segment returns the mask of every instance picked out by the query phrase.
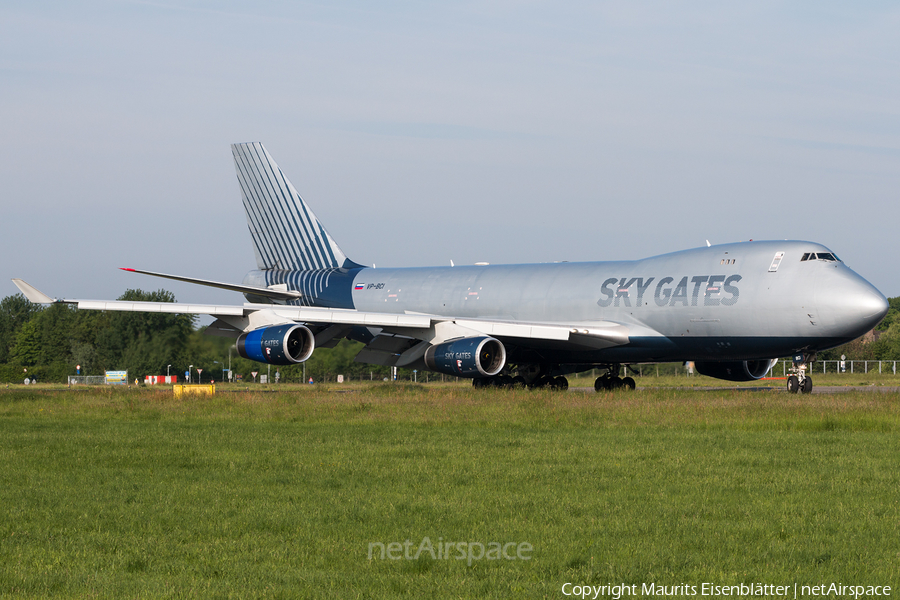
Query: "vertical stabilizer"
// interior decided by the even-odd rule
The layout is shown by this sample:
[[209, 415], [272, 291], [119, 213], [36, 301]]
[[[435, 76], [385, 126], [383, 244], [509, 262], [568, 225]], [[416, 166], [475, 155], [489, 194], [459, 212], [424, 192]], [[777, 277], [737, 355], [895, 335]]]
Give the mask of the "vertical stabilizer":
[[327, 232], [260, 142], [232, 144], [237, 177], [242, 191], [243, 201], [259, 269], [308, 270], [355, 267]]

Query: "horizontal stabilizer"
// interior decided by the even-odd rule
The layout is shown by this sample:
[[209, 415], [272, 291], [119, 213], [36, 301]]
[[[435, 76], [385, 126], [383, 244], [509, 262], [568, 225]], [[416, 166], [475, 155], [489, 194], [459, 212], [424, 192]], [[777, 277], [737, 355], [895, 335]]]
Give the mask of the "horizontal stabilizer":
[[121, 268], [121, 270], [195, 284], [264, 297], [270, 298], [276, 300], [293, 300], [301, 298], [302, 294], [297, 291], [287, 290], [285, 285], [283, 289], [277, 289], [218, 282], [194, 278], [152, 272], [127, 268]]

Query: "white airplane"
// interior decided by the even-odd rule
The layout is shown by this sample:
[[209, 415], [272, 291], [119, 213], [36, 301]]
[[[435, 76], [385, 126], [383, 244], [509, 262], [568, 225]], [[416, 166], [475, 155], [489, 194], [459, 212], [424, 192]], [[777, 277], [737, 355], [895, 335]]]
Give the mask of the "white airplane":
[[790, 392], [811, 392], [813, 382], [806, 370], [819, 351], [846, 343], [873, 329], [889, 309], [886, 297], [821, 244], [803, 241], [759, 241], [702, 247], [633, 261], [459, 266], [420, 268], [369, 268], [347, 258], [260, 143], [244, 143], [231, 146], [258, 268], [248, 273], [240, 285], [130, 269], [124, 270], [241, 292], [248, 302], [240, 305], [212, 306], [191, 304], [53, 299], [18, 278], [13, 280], [28, 300], [38, 303], [67, 302], [84, 309], [207, 314], [217, 318], [207, 332], [236, 337], [239, 355], [263, 363], [286, 365], [305, 362], [317, 347], [332, 347], [345, 337], [366, 344], [355, 359], [366, 363], [422, 369], [473, 379], [474, 385], [501, 385], [569, 387], [564, 375], [599, 368], [607, 371], [595, 381], [595, 389], [635, 388], [632, 377], [620, 377], [621, 368], [643, 363], [694, 361], [697, 372], [731, 381], [747, 381], [763, 377], [778, 357], [794, 355], [796, 368], [786, 384]]

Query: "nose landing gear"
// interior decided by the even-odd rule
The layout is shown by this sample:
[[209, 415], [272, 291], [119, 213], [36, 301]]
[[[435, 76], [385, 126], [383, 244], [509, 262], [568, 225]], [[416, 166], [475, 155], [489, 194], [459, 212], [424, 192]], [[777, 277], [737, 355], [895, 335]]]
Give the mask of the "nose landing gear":
[[794, 394], [799, 392], [806, 394], [811, 393], [813, 386], [812, 378], [807, 374], [807, 370], [810, 364], [816, 360], [816, 354], [799, 354], [794, 356], [793, 364], [790, 370], [791, 374], [787, 380], [787, 392]]

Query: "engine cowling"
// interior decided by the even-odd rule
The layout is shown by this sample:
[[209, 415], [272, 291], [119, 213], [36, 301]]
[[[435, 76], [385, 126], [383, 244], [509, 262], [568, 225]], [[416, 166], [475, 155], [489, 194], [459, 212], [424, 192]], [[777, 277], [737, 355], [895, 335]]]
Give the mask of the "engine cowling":
[[724, 362], [696, 362], [695, 367], [698, 373], [708, 376], [730, 381], [740, 382], [757, 380], [763, 377], [777, 361], [777, 359], [758, 359], [760, 360]]
[[259, 362], [278, 365], [290, 365], [304, 362], [311, 356], [315, 347], [315, 339], [313, 333], [305, 326], [294, 324], [286, 324], [257, 329], [240, 335], [236, 344], [239, 355], [245, 358]]
[[506, 361], [506, 353], [505, 348], [501, 342], [491, 337], [471, 337], [438, 344], [427, 349], [424, 359], [427, 367], [434, 371], [461, 377], [483, 377], [497, 375], [503, 368]]

